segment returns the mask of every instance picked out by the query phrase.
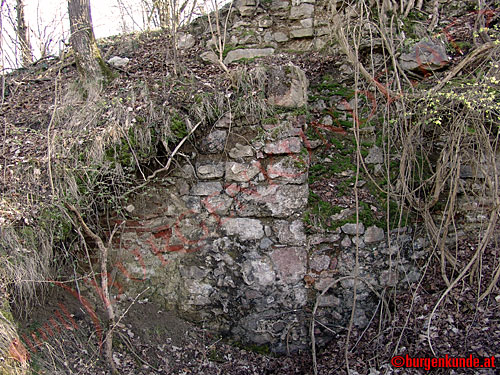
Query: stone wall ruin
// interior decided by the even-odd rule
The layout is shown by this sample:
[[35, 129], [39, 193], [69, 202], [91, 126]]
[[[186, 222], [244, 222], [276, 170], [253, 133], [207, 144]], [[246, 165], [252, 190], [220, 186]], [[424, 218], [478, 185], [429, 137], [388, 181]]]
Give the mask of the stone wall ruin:
[[[306, 117], [292, 110], [305, 104], [307, 96], [307, 79], [299, 67], [290, 66], [266, 68], [267, 75], [283, 77], [279, 85], [270, 85], [267, 91], [268, 100], [290, 109], [271, 118], [252, 121], [226, 114], [198, 141], [196, 149], [186, 151], [190, 156], [172, 175], [159, 180], [131, 200], [128, 209], [130, 216], [126, 221], [117, 220], [115, 224], [122, 224], [122, 234], [116, 238], [114, 253], [123, 272], [118, 273], [117, 284], [124, 286], [121, 299], [131, 298], [149, 286], [148, 298], [187, 319], [201, 324], [209, 330], [226, 335], [239, 342], [270, 346], [274, 352], [283, 353], [309, 347], [311, 310], [320, 292], [316, 319], [329, 328], [346, 326], [351, 312], [355, 248], [358, 243], [362, 281], [358, 286], [358, 302], [355, 324], [364, 327], [370, 320], [378, 302], [375, 292], [394, 285], [398, 282], [414, 282], [419, 276], [410, 262], [404, 261], [395, 266], [394, 257], [402, 251], [409, 255], [411, 238], [407, 232], [396, 233], [390, 247], [386, 243], [383, 229], [347, 224], [331, 233], [307, 235], [304, 228], [303, 216], [308, 204], [308, 170], [313, 144], [305, 135]], [[332, 333], [317, 324], [317, 343], [324, 343], [332, 337]], [[339, 285], [329, 288], [337, 278], [343, 278]]]

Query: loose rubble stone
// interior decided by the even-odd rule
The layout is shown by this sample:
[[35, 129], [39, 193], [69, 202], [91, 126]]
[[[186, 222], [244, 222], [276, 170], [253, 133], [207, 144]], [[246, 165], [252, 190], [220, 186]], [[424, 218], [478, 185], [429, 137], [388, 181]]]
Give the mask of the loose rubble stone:
[[352, 242], [349, 236], [345, 236], [341, 242], [341, 246], [344, 247], [350, 247], [352, 244]]
[[296, 220], [291, 223], [285, 220], [279, 220], [275, 222], [274, 230], [277, 234], [280, 243], [286, 244], [299, 245], [304, 244], [306, 240], [306, 235], [305, 235], [303, 222], [300, 220]]
[[333, 125], [333, 120], [331, 116], [329, 115], [327, 115], [322, 118], [321, 123], [325, 125]]
[[232, 115], [229, 113], [228, 113], [224, 115], [215, 123], [215, 127], [218, 128], [230, 128], [231, 125], [233, 121]]
[[275, 281], [276, 275], [270, 263], [262, 259], [257, 260], [253, 260], [245, 262], [242, 267], [242, 271], [244, 282], [249, 285], [256, 284], [260, 286], [265, 287], [272, 285]]
[[271, 8], [274, 10], [284, 10], [289, 8], [290, 4], [290, 2], [285, 0], [273, 0], [271, 4]]
[[201, 211], [201, 200], [199, 196], [186, 196], [182, 197], [186, 205], [186, 208], [192, 212], [196, 213], [200, 213]]
[[380, 283], [382, 286], [393, 287], [397, 284], [398, 278], [397, 273], [393, 272], [389, 270], [384, 270], [380, 275]]
[[419, 281], [421, 277], [421, 273], [420, 272], [416, 270], [412, 270], [406, 274], [406, 278], [405, 278], [404, 282], [409, 283], [415, 283]]
[[289, 39], [288, 35], [282, 32], [275, 32], [273, 35], [274, 40], [279, 43], [287, 42]]
[[177, 41], [177, 45], [179, 49], [187, 49], [192, 48], [195, 44], [196, 40], [194, 36], [192, 34], [180, 33], [178, 36]]
[[189, 194], [190, 187], [188, 183], [183, 179], [178, 179], [175, 183], [175, 185], [177, 188], [180, 195], [183, 196]]
[[312, 18], [312, 17], [314, 13], [314, 5], [310, 4], [305, 4], [305, 3], [297, 6], [293, 6], [290, 11], [290, 19], [292, 20], [308, 18]]
[[271, 32], [266, 32], [264, 35], [264, 42], [269, 43], [273, 42], [273, 40], [274, 40]]
[[222, 184], [219, 182], [200, 182], [193, 186], [191, 190], [191, 194], [194, 195], [201, 196], [205, 196], [214, 195], [220, 193], [222, 190]]
[[223, 151], [225, 144], [227, 133], [225, 130], [213, 130], [209, 135], [203, 138], [201, 142], [200, 151], [207, 153], [219, 153]]
[[472, 178], [476, 177], [476, 173], [474, 173], [472, 166], [466, 165], [460, 165], [460, 178]]
[[367, 243], [373, 243], [383, 241], [385, 237], [384, 236], [384, 230], [375, 226], [372, 226], [367, 228], [364, 236], [364, 242]]
[[381, 164], [384, 162], [384, 158], [382, 150], [377, 146], [375, 144], [369, 151], [368, 155], [365, 159], [366, 164]]
[[267, 176], [272, 179], [275, 179], [289, 183], [305, 183], [307, 179], [307, 173], [306, 160], [296, 159], [292, 157], [286, 157], [276, 162], [275, 163], [273, 159], [269, 164], [267, 168]]
[[296, 39], [303, 38], [312, 37], [314, 34], [314, 29], [311, 27], [308, 28], [294, 29], [290, 31], [290, 35], [291, 37]]
[[243, 240], [254, 240], [261, 239], [264, 235], [263, 227], [260, 221], [255, 219], [241, 218], [225, 218], [222, 225], [225, 232], [229, 235], [235, 235], [239, 236]]
[[441, 43], [433, 41], [421, 41], [414, 45], [409, 53], [405, 53], [400, 56], [400, 63], [403, 70], [425, 73], [430, 70], [431, 71], [438, 70], [449, 64], [451, 58], [447, 55], [445, 46]]
[[278, 187], [278, 188], [274, 199], [267, 203], [267, 207], [271, 210], [271, 215], [275, 217], [287, 217], [292, 214], [300, 211], [307, 205], [308, 193], [308, 188], [304, 185], [286, 185]]
[[340, 238], [341, 237], [337, 234], [318, 234], [309, 237], [311, 246], [312, 245], [316, 245], [324, 243], [333, 243], [337, 242]]
[[358, 234], [361, 235], [364, 233], [365, 229], [363, 223], [359, 223], [358, 225], [355, 223], [348, 223], [344, 225], [341, 228], [343, 232], [350, 235], [354, 235]]
[[318, 306], [320, 307], [335, 306], [339, 306], [340, 304], [340, 299], [332, 295], [324, 295], [319, 297], [319, 301]]
[[248, 157], [252, 157], [253, 155], [253, 150], [251, 146], [249, 145], [241, 145], [240, 143], [236, 143], [234, 148], [233, 148], [229, 151], [229, 155], [231, 158], [238, 159]]
[[234, 4], [236, 9], [238, 10], [241, 16], [250, 16], [254, 14], [255, 9], [257, 5], [255, 1], [256, 0], [236, 0]]
[[199, 279], [197, 280], [202, 279], [209, 273], [209, 269], [203, 269], [197, 266], [191, 266], [187, 267], [183, 267], [180, 269], [180, 273], [182, 277], [188, 278]]
[[296, 137], [292, 137], [281, 140], [277, 142], [271, 143], [266, 144], [264, 148], [264, 152], [268, 154], [284, 154], [299, 153], [301, 150], [301, 142], [300, 138]]
[[258, 20], [258, 26], [264, 28], [268, 28], [272, 26], [273, 22], [272, 18], [268, 17], [266, 17]]
[[218, 194], [214, 196], [209, 196], [201, 200], [201, 204], [206, 208], [208, 212], [212, 213], [216, 213], [218, 215], [226, 215], [233, 202], [233, 198], [229, 197], [224, 194]]
[[313, 26], [313, 19], [311, 18], [306, 18], [308, 19], [304, 19], [300, 20], [300, 23], [303, 28], [312, 28]]
[[359, 248], [363, 248], [365, 247], [365, 243], [363, 239], [360, 237], [354, 237], [350, 240], [352, 241], [355, 246], [356, 244]]
[[224, 60], [224, 64], [226, 65], [241, 59], [250, 59], [258, 57], [263, 57], [272, 55], [275, 51], [274, 48], [269, 48], [257, 49], [249, 48], [247, 49], [238, 49], [229, 51]]
[[211, 295], [214, 289], [210, 284], [202, 283], [196, 280], [189, 279], [185, 281], [185, 286], [189, 294], [189, 299], [187, 303], [195, 305], [200, 306], [206, 305], [211, 303], [210, 295]]
[[322, 36], [329, 35], [330, 31], [329, 27], [328, 26], [325, 26], [321, 27], [317, 27], [315, 30], [317, 38], [318, 37]]
[[330, 264], [330, 257], [326, 255], [316, 255], [311, 258], [311, 259], [309, 264], [311, 269], [317, 272], [320, 272], [329, 268]]
[[340, 213], [332, 215], [330, 218], [334, 221], [340, 221], [346, 219], [354, 214], [355, 214], [355, 209], [349, 208], [344, 208], [346, 209], [342, 209]]
[[204, 62], [213, 64], [217, 64], [219, 63], [219, 59], [217, 55], [212, 51], [206, 51], [201, 54], [200, 57]]
[[261, 249], [267, 249], [272, 246], [273, 242], [268, 238], [266, 237], [262, 239], [259, 246], [260, 246]]
[[273, 105], [291, 108], [298, 108], [307, 105], [308, 99], [308, 90], [309, 82], [303, 70], [292, 64], [284, 66], [275, 66], [268, 68], [268, 83], [267, 94], [269, 103]]
[[116, 68], [123, 68], [129, 63], [130, 59], [125, 57], [123, 58], [118, 56], [114, 56], [108, 60], [108, 64], [109, 64]]
[[182, 165], [182, 167], [177, 169], [173, 171], [173, 176], [182, 178], [186, 179], [190, 179], [194, 177], [195, 175], [195, 170], [193, 166], [189, 163], [185, 163], [187, 164]]
[[255, 177], [260, 171], [260, 166], [257, 161], [251, 164], [231, 162], [226, 162], [226, 180], [231, 181], [244, 182], [249, 181]]
[[224, 175], [224, 163], [220, 162], [216, 163], [208, 163], [198, 164], [197, 167], [197, 173], [199, 178], [207, 179], [211, 179], [223, 177]]
[[274, 250], [271, 254], [271, 259], [281, 280], [285, 283], [293, 283], [301, 281], [306, 273], [307, 253], [303, 248], [295, 247], [291, 247], [289, 248], [281, 248]]

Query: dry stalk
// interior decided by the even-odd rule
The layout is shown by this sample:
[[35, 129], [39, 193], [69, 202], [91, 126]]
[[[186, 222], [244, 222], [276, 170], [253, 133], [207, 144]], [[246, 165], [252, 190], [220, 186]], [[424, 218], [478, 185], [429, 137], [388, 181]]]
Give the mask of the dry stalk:
[[59, 87], [58, 83], [61, 75], [61, 72], [64, 60], [64, 53], [55, 79], [54, 86], [54, 101], [53, 108], [49, 124], [47, 128], [47, 160], [49, 179], [50, 186], [52, 194], [52, 199], [56, 198], [54, 183], [52, 168], [52, 149], [53, 137], [51, 137], [51, 131], [55, 121], [55, 117], [57, 112], [58, 107], [59, 91]]
[[[355, 203], [356, 237], [354, 274], [353, 297], [353, 303], [350, 316], [344, 352], [347, 373], [350, 374], [349, 363], [349, 352], [350, 354], [349, 344], [355, 317], [357, 297], [357, 293], [359, 273], [359, 245], [360, 241], [359, 234], [359, 204], [358, 185], [360, 173], [360, 168], [361, 146], [359, 131], [359, 125], [356, 120], [359, 118], [359, 110], [358, 97], [359, 77], [361, 64], [357, 64], [355, 67], [355, 73], [354, 77], [355, 81], [354, 86], [356, 88], [354, 97], [355, 101], [353, 116], [353, 126], [356, 145], [356, 166], [354, 187]], [[359, 61], [359, 50], [360, 40], [362, 33], [361, 29], [358, 29], [357, 35], [353, 32], [355, 34], [354, 41], [354, 57]], [[364, 20], [364, 5], [361, 8], [360, 20]]]
[[311, 322], [310, 326], [311, 348], [313, 363], [313, 370], [315, 375], [319, 374], [318, 373], [317, 365], [316, 346], [315, 334], [314, 333], [316, 320], [315, 318], [319, 304], [321, 298], [333, 287], [338, 283], [342, 281], [347, 280], [356, 279], [364, 283], [366, 287], [380, 299], [389, 313], [389, 305], [386, 299], [379, 293], [375, 290], [368, 280], [358, 276], [349, 276], [351, 275], [338, 278], [334, 280], [324, 288], [322, 292], [317, 296], [312, 312]]
[[376, 80], [367, 70], [359, 60], [349, 44], [347, 35], [346, 35], [340, 15], [335, 14], [331, 24], [335, 25], [334, 32], [335, 36], [343, 53], [347, 56], [348, 61], [357, 69], [358, 69], [365, 79], [376, 87], [384, 97], [389, 98], [393, 98], [399, 96], [391, 90], [386, 87]]
[[433, 9], [431, 22], [428, 28], [429, 32], [432, 32], [435, 28], [436, 27], [439, 20], [439, 0], [434, 0], [433, 5]]
[[430, 349], [436, 357], [436, 353], [433, 348], [430, 333], [431, 326], [432, 320], [438, 308], [444, 299], [451, 291], [464, 277], [472, 266], [483, 253], [491, 238], [494, 232], [495, 227], [498, 219], [498, 211], [494, 210], [490, 215], [488, 226], [485, 234], [473, 256], [467, 264], [462, 270], [460, 274], [459, 274], [442, 294], [432, 310], [428, 320], [426, 334]]
[[219, 64], [223, 70], [227, 73], [229, 73], [229, 70], [223, 61], [223, 53], [225, 48], [227, 29], [229, 18], [232, 8], [232, 1], [230, 4], [227, 16], [225, 22], [223, 26], [224, 30], [221, 30], [220, 15], [218, 0], [213, 0], [214, 11], [213, 12], [215, 16], [215, 27], [214, 27], [211, 15], [211, 12], [205, 12], [203, 8], [200, 7], [201, 12], [208, 17], [210, 32], [216, 44], [216, 49], [218, 53], [218, 59]]

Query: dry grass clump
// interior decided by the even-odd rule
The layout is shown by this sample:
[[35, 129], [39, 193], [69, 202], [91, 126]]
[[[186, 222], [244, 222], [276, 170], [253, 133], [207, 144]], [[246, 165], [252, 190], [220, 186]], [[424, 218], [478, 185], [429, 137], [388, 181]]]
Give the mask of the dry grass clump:
[[52, 249], [52, 243], [51, 239], [46, 237], [46, 233], [42, 230], [37, 233], [30, 227], [26, 226], [17, 230], [11, 227], [2, 228], [2, 238], [0, 242], [0, 256], [3, 258], [1, 275], [6, 284], [5, 286], [9, 292], [15, 299], [18, 310], [26, 318], [34, 305], [40, 302], [48, 285], [45, 281], [49, 279], [51, 275]]
[[[7, 291], [7, 280], [0, 275], [0, 375], [22, 375], [28, 372], [27, 352], [20, 340], [16, 330], [16, 326], [10, 313], [9, 302]], [[0, 261], [4, 262], [4, 260], [0, 255]]]

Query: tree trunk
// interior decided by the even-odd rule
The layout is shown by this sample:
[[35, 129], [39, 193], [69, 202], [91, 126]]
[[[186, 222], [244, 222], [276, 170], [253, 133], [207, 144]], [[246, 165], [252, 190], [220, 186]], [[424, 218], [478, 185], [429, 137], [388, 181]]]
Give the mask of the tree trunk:
[[89, 81], [101, 82], [112, 78], [112, 74], [102, 57], [94, 36], [89, 0], [68, 0], [69, 19], [70, 19], [71, 42], [75, 55], [78, 69], [83, 79]]
[[[5, 78], [4, 71], [4, 58], [3, 41], [4, 37], [3, 22], [3, 8], [5, 1], [6, 0], [0, 0], [0, 53], [0, 71], [2, 76], [2, 80], [6, 79]], [[1, 99], [3, 105], [4, 91], [4, 85], [2, 81], [2, 94]]]
[[156, 0], [154, 3], [154, 8], [155, 6], [158, 13], [158, 14], [160, 25], [161, 28], [165, 30], [169, 29], [170, 25], [170, 14], [169, 1], [167, 0]]
[[17, 22], [17, 29], [16, 31], [21, 51], [22, 62], [22, 66], [26, 67], [26, 66], [30, 65], [33, 61], [32, 48], [29, 35], [29, 29], [26, 24], [24, 12], [24, 0], [16, 0]]

